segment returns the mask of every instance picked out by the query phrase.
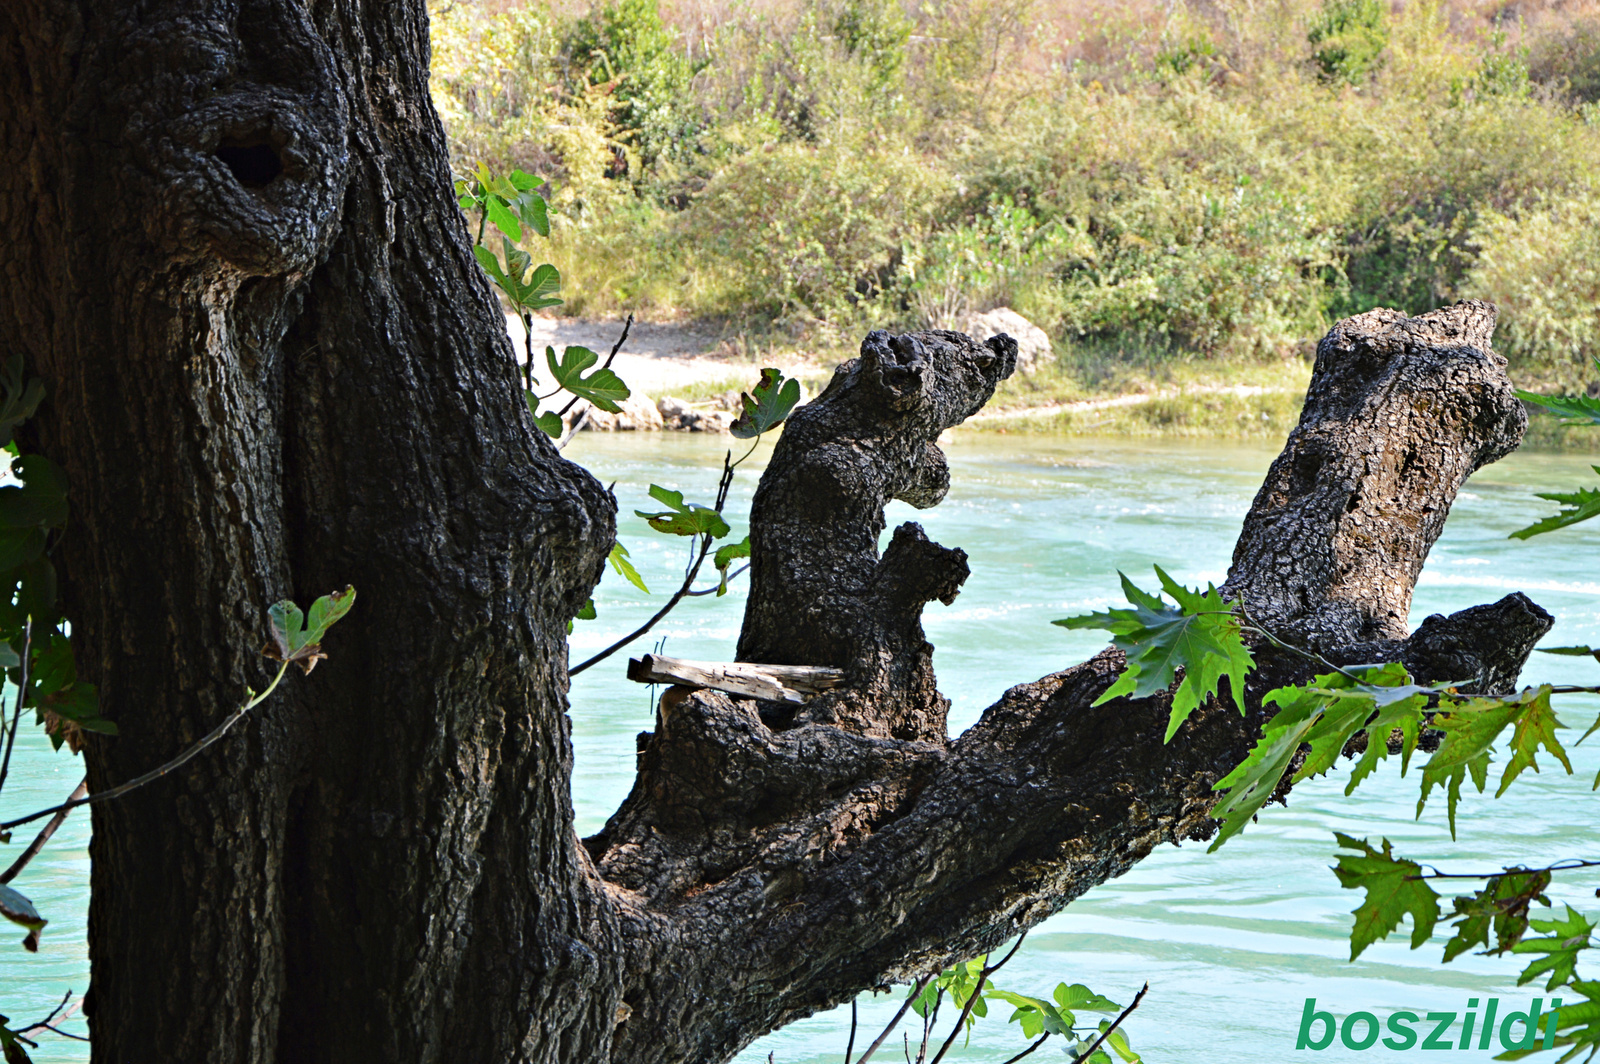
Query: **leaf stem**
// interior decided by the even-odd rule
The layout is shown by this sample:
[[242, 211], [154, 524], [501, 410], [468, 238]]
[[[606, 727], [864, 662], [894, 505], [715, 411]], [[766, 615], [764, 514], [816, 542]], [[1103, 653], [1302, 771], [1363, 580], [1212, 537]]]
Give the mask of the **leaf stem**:
[[937, 975], [936, 971], [923, 977], [913, 986], [912, 990], [892, 1019], [855, 1064], [866, 1064], [884, 1041], [900, 1023], [913, 1003], [920, 995], [930, 981]]
[[[0, 876], [0, 884], [10, 883], [44, 847], [69, 814], [69, 807], [58, 810], [29, 846]], [[87, 777], [69, 794], [68, 803], [72, 802], [84, 796], [87, 792]]]
[[290, 663], [285, 660], [265, 690], [252, 697], [203, 738], [169, 761], [136, 778], [105, 791], [93, 794], [38, 811], [17, 819], [0, 823], [0, 830], [7, 830], [55, 813], [68, 811], [79, 806], [93, 804], [115, 798], [141, 787], [180, 767], [218, 740], [253, 708], [270, 696], [285, 675]]
[[1510, 868], [1491, 873], [1441, 873], [1435, 868], [1431, 874], [1409, 875], [1403, 878], [1409, 881], [1441, 879], [1489, 879], [1500, 878], [1510, 875], [1534, 875], [1544, 872], [1555, 872], [1594, 867], [1600, 867], [1600, 860], [1584, 859], [1565, 859], [1540, 868]]

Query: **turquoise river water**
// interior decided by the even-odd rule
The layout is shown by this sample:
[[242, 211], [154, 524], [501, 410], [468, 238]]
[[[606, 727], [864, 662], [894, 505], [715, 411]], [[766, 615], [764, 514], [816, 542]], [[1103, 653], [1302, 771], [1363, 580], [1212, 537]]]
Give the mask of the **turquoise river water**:
[[[1398, 852], [1468, 871], [1494, 866], [1498, 854], [1530, 862], [1596, 855], [1589, 824], [1600, 806], [1589, 786], [1600, 766], [1600, 739], [1574, 750], [1575, 778], [1547, 764], [1499, 801], [1472, 793], [1462, 800], [1459, 841], [1450, 840], [1440, 799], [1414, 819], [1418, 782], [1389, 767], [1345, 800], [1343, 773], [1297, 787], [1287, 808], [1275, 806], [1216, 855], [1200, 844], [1161, 847], [1128, 875], [1100, 886], [1034, 931], [998, 981], [1007, 988], [1046, 998], [1058, 981], [1081, 982], [1124, 1004], [1147, 979], [1151, 991], [1126, 1028], [1149, 1064], [1281, 1062], [1307, 1055], [1294, 1046], [1305, 998], [1341, 1017], [1353, 1011], [1464, 1010], [1470, 997], [1527, 1002], [1539, 990], [1514, 986], [1520, 963], [1470, 956], [1438, 966], [1444, 934], [1414, 953], [1400, 935], [1349, 963], [1348, 930], [1359, 893], [1341, 890], [1330, 870], [1334, 830], [1394, 840]], [[1007, 688], [1082, 661], [1106, 640], [1051, 626], [1049, 620], [1118, 604], [1117, 569], [1152, 587], [1154, 563], [1190, 585], [1223, 579], [1240, 523], [1275, 450], [1217, 442], [962, 435], [948, 449], [954, 485], [943, 505], [925, 512], [894, 503], [888, 525], [918, 519], [936, 541], [968, 551], [973, 574], [953, 606], [930, 605], [924, 619], [956, 734]], [[1505, 536], [1554, 508], [1529, 493], [1594, 482], [1583, 458], [1522, 453], [1478, 473], [1463, 492], [1416, 590], [1412, 622], [1522, 590], [1559, 618], [1547, 644], [1600, 643], [1600, 522], [1520, 543]], [[598, 620], [577, 623], [571, 655], [579, 661], [647, 618], [681, 577], [686, 544], [651, 533], [632, 510], [651, 507], [645, 489], [656, 482], [709, 502], [727, 439], [686, 434], [582, 435], [567, 452], [614, 486], [623, 511], [619, 534], [656, 595], [647, 597], [609, 573], [596, 595]], [[86, 987], [87, 817], [70, 819], [53, 845], [16, 883], [51, 920], [38, 956], [7, 948], [0, 1009], [14, 1017], [42, 1015], [68, 990]], [[636, 733], [653, 725], [648, 689], [624, 680], [626, 652], [578, 677], [571, 692], [578, 830], [587, 835], [602, 826], [632, 783]], [[743, 581], [725, 597], [688, 600], [631, 653], [652, 649], [687, 658], [731, 661], [743, 608]], [[756, 1042], [739, 1063], [816, 1064], [842, 1059], [849, 1030], [848, 1007], [805, 1019]], [[9, 809], [61, 800], [77, 780], [80, 766], [32, 735], [6, 790]], [[1003, 1062], [1027, 1045], [1002, 1004], [946, 1060]], [[1586, 659], [1536, 655], [1524, 678], [1592, 684], [1599, 669]], [[763, 444], [737, 477], [730, 507], [736, 539], [769, 445]], [[861, 998], [858, 1051], [900, 1003], [898, 995]], [[1593, 913], [1600, 876], [1573, 875], [1557, 883], [1557, 896]], [[85, 1046], [45, 1035], [34, 1058], [42, 1063], [86, 1060]], [[1575, 697], [1559, 704], [1568, 723], [1587, 727], [1600, 703]], [[1405, 1056], [1379, 1045], [1359, 1054], [1336, 1043], [1313, 1060]], [[1055, 1038], [1029, 1060], [1063, 1059]], [[1456, 1058], [1487, 1059], [1495, 1052], [1469, 1049]]]

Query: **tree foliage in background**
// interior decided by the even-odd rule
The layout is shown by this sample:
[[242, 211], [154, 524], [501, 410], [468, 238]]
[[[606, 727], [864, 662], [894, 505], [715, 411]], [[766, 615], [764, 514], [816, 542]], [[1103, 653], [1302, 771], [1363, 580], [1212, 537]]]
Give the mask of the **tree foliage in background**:
[[[1417, 313], [1467, 296], [1495, 299], [1514, 323], [1503, 342], [1519, 384], [1577, 388], [1589, 382], [1590, 315], [1565, 312], [1593, 305], [1585, 223], [1600, 165], [1600, 130], [1588, 109], [1596, 32], [1580, 16], [1547, 14], [1507, 36], [1473, 11], [1421, 3], [1390, 14], [1377, 0], [1300, 0], [1270, 9], [1143, 8], [1132, 0], [1096, 10], [992, 0], [910, 7], [884, 0], [784, 0], [663, 20], [649, 0], [626, 0], [570, 20], [534, 2], [498, 15], [467, 2], [436, 11], [435, 94], [462, 155], [550, 177], [554, 207], [574, 222], [556, 237], [550, 255], [577, 291], [569, 311], [710, 315], [777, 337], [841, 346], [864, 327], [943, 325], [966, 313], [1009, 304], [1050, 331], [1064, 350], [1149, 358], [1267, 358], [1302, 350], [1334, 319], [1382, 305]], [[481, 57], [492, 45], [510, 66], [495, 69]]]
[[1378, 0], [1326, 0], [1308, 32], [1308, 40], [1313, 47], [1312, 57], [1326, 79], [1360, 86], [1375, 70], [1388, 41], [1386, 7]]

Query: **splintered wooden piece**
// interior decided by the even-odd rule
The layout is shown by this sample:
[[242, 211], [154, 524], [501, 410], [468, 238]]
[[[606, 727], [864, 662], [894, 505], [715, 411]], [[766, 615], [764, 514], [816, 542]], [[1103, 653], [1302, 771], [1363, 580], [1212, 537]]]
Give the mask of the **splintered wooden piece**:
[[687, 661], [648, 653], [642, 659], [630, 659], [627, 672], [628, 679], [642, 683], [667, 683], [709, 688], [737, 695], [772, 701], [800, 703], [843, 682], [844, 670], [822, 666], [797, 666]]

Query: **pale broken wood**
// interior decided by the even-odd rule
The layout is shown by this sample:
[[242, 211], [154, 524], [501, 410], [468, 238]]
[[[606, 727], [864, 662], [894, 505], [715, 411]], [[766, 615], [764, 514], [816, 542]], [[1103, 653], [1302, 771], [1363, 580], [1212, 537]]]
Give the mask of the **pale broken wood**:
[[630, 680], [643, 683], [667, 683], [709, 688], [733, 694], [773, 701], [800, 703], [843, 682], [843, 669], [821, 666], [801, 666], [687, 661], [648, 653], [643, 658], [629, 660], [627, 675]]

